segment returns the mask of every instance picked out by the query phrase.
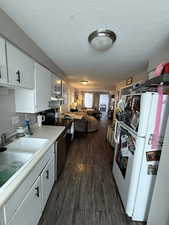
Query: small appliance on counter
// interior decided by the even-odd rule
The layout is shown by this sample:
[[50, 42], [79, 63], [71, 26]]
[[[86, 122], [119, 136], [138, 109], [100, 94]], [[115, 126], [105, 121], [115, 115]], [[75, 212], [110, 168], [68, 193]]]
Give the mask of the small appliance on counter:
[[41, 127], [42, 126], [42, 122], [46, 121], [45, 120], [45, 116], [43, 115], [38, 115], [37, 118], [37, 122], [39, 127]]
[[58, 109], [55, 109], [55, 118], [60, 118], [61, 116], [60, 108], [56, 108]]

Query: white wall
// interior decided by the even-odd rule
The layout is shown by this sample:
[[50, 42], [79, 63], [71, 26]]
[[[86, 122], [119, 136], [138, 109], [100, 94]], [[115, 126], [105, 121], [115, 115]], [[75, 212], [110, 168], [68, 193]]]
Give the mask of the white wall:
[[[148, 75], [146, 70], [145, 72], [139, 73], [134, 76], [133, 77], [133, 83], [132, 84], [138, 83], [139, 82], [143, 82], [148, 79]], [[116, 84], [116, 91], [121, 90], [123, 88], [127, 87], [126, 82], [126, 80], [124, 80]]]
[[154, 191], [148, 219], [147, 225], [169, 225], [169, 137], [169, 120], [168, 120], [164, 142], [162, 150], [162, 154], [161, 156], [159, 168], [156, 182]]
[[26, 53], [33, 58], [38, 62], [46, 67], [50, 70], [54, 72], [58, 77], [62, 78], [64, 77], [64, 73], [63, 72], [47, 55], [32, 41], [16, 23], [11, 19], [10, 18], [4, 11], [0, 9], [0, 34], [8, 40], [10, 41], [18, 47], [22, 49]]
[[167, 43], [168, 43], [168, 44], [164, 44], [160, 46], [157, 48], [149, 59], [148, 72], [152, 70], [159, 64], [162, 62], [167, 62], [169, 61], [169, 39]]
[[[18, 116], [19, 120], [17, 126], [23, 126], [23, 123], [25, 118], [25, 114], [17, 113], [16, 115], [15, 105], [15, 101], [14, 90], [0, 87], [0, 136], [2, 133], [6, 133], [9, 134], [13, 132], [15, 130], [16, 126], [12, 124], [12, 117], [17, 116]], [[36, 114], [27, 114], [28, 118], [32, 124], [36, 122]]]

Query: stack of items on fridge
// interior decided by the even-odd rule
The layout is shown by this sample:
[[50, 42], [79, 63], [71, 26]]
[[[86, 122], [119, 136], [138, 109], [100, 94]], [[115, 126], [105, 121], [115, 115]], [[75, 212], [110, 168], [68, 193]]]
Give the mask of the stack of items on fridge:
[[119, 103], [119, 107], [120, 109], [117, 114], [117, 118], [115, 127], [114, 138], [116, 144], [115, 149], [115, 153], [113, 167], [113, 174], [127, 215], [136, 221], [146, 221], [148, 216], [155, 181], [159, 163], [161, 150], [162, 145], [169, 113], [169, 97], [166, 95], [162, 95], [162, 102], [158, 93], [152, 92], [145, 92], [145, 93], [123, 96]]

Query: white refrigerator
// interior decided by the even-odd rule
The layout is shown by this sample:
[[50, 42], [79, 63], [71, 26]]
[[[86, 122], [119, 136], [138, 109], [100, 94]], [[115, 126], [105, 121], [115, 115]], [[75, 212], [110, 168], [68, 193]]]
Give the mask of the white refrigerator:
[[115, 151], [113, 167], [113, 173], [126, 214], [134, 221], [147, 221], [153, 191], [157, 173], [163, 139], [166, 128], [166, 123], [169, 113], [169, 98], [167, 95], [163, 95], [163, 101], [160, 120], [160, 136], [157, 148], [152, 148], [152, 141], [154, 129], [155, 129], [157, 109], [159, 106], [159, 97], [158, 93], [147, 92], [142, 94], [128, 95], [123, 97], [125, 104], [125, 111], [120, 115], [116, 121], [114, 136], [115, 144]]

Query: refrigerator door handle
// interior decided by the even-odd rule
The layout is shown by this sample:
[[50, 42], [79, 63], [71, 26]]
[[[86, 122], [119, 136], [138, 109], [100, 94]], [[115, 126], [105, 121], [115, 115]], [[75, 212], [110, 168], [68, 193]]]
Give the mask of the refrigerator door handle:
[[148, 145], [151, 145], [152, 144], [153, 134], [150, 134], [149, 140], [148, 141]]
[[118, 123], [118, 121], [116, 121], [115, 124], [114, 137], [115, 144], [116, 142], [118, 145], [119, 142], [119, 138], [118, 137], [116, 138], [117, 129]]

